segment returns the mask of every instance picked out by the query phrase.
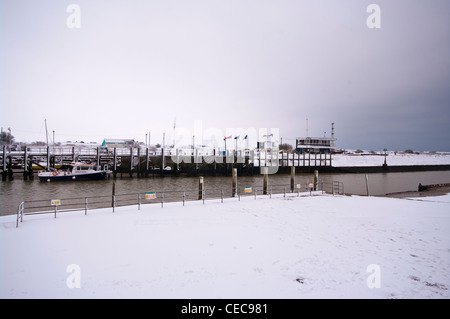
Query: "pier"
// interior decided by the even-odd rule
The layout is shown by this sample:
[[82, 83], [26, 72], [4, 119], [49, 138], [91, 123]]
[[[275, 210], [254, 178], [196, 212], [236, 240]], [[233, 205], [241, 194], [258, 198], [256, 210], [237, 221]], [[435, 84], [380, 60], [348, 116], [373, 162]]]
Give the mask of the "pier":
[[132, 147], [126, 148], [83, 147], [69, 146], [27, 147], [20, 151], [9, 151], [4, 145], [0, 155], [2, 174], [2, 180], [12, 179], [20, 173], [25, 180], [34, 178], [34, 172], [41, 170], [65, 169], [73, 162], [81, 162], [93, 164], [100, 168], [106, 167], [111, 171], [114, 178], [125, 175], [130, 177], [137, 176], [138, 178], [159, 176], [163, 177], [167, 175], [176, 176], [184, 175], [188, 176], [207, 175], [231, 175], [233, 169], [237, 169], [239, 175], [251, 175], [261, 173], [261, 167], [269, 167], [269, 174], [279, 173], [289, 173], [291, 167], [296, 167], [298, 171], [310, 172], [318, 168], [330, 168], [332, 164], [332, 155], [324, 153], [305, 153], [301, 154], [275, 149], [234, 150], [220, 151], [216, 149], [166, 149], [162, 148], [156, 149]]

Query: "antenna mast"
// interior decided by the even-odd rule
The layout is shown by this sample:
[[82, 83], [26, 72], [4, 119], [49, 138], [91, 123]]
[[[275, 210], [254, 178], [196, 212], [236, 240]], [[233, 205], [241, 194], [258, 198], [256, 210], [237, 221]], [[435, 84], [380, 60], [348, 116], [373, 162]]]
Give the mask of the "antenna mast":
[[306, 137], [310, 136], [308, 134], [308, 119], [306, 116]]
[[174, 119], [173, 134], [173, 146], [175, 149], [175, 144], [176, 136], [175, 138], [176, 126], [176, 116]]

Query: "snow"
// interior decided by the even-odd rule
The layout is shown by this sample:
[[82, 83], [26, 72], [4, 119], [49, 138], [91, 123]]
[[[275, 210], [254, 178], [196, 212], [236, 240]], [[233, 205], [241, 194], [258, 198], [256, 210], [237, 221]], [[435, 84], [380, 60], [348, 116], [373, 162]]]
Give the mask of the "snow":
[[[143, 205], [139, 211], [136, 206], [97, 210], [82, 212], [63, 213], [54, 218], [52, 214], [28, 216], [15, 228], [15, 216], [0, 217], [0, 298], [278, 298], [450, 298], [450, 195], [413, 199], [352, 196], [332, 196], [313, 192], [313, 196], [288, 197], [278, 196], [267, 198], [242, 197], [240, 202], [234, 198], [223, 201], [187, 202], [184, 208], [181, 203], [166, 203], [162, 209], [159, 205]], [[74, 275], [79, 275], [80, 288], [69, 288]], [[368, 288], [373, 278], [379, 279], [380, 287]], [[379, 266], [379, 273], [373, 271], [373, 265]]]
[[[450, 154], [446, 153], [427, 153], [413, 154], [389, 152], [386, 161], [389, 166], [399, 166], [422, 165], [450, 165]], [[332, 165], [336, 167], [345, 167], [368, 166], [379, 166], [383, 165], [385, 157], [380, 155], [343, 154], [334, 154], [332, 157]]]

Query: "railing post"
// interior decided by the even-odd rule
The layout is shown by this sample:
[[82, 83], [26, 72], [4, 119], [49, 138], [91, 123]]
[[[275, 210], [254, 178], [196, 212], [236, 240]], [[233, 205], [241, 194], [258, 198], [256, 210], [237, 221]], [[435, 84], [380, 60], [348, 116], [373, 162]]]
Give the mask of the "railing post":
[[115, 206], [116, 200], [115, 199], [115, 195], [112, 195], [112, 200], [113, 214], [115, 211]]
[[[185, 206], [185, 191], [183, 191], [183, 206]], [[178, 151], [178, 150], [177, 149], [177, 151]]]
[[224, 193], [222, 189], [221, 191], [221, 203], [223, 203], [223, 197]]
[[138, 210], [140, 210], [141, 202], [141, 193], [138, 193]]
[[85, 197], [85, 215], [87, 215], [87, 211], [88, 199], [89, 198]]
[[163, 208], [164, 200], [164, 192], [162, 192], [161, 197], [161, 208]]

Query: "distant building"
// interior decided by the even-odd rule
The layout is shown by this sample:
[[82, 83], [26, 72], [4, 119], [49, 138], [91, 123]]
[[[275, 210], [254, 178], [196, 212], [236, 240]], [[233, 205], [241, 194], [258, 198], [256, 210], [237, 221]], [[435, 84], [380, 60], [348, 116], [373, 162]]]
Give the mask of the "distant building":
[[306, 153], [334, 153], [336, 149], [335, 148], [334, 143], [336, 140], [335, 138], [321, 137], [307, 137], [303, 138], [296, 138], [296, 151], [301, 154]]
[[136, 143], [134, 139], [104, 139], [102, 143], [103, 148], [104, 147], [111, 148], [117, 147], [115, 148], [120, 148], [135, 147], [136, 145]]

